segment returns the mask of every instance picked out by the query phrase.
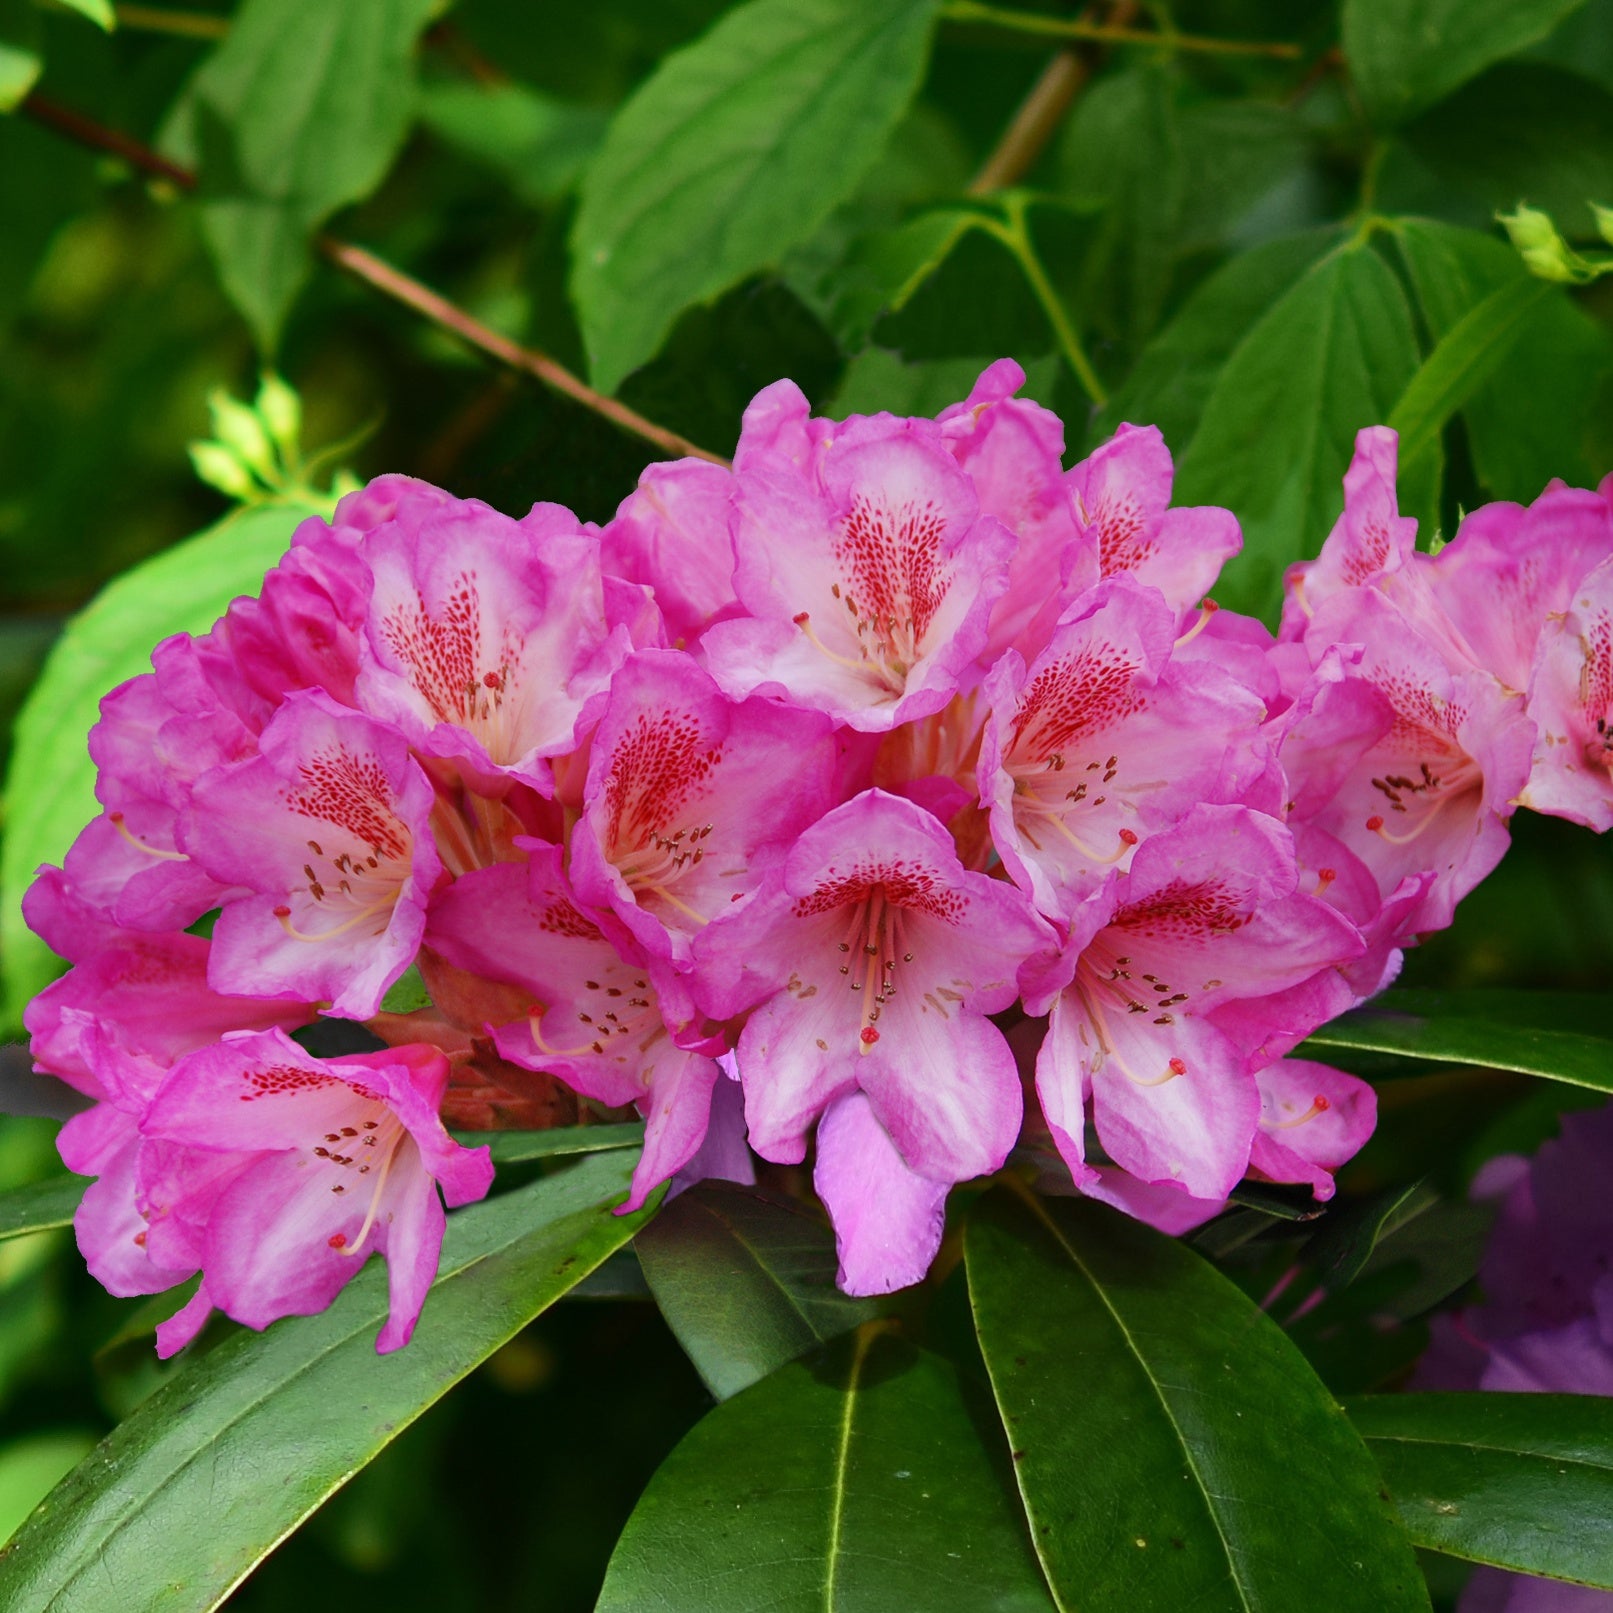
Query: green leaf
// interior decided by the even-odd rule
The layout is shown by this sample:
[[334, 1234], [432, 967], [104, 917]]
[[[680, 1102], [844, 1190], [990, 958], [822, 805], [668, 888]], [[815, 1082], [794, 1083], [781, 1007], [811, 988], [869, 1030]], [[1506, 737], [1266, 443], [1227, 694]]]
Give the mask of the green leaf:
[[58, 0], [61, 4], [83, 16], [107, 33], [114, 32], [116, 25], [116, 17], [110, 0]]
[[813, 1360], [790, 1364], [706, 1415], [659, 1469], [630, 1518], [610, 1563], [597, 1613], [637, 1613], [650, 1607], [717, 1613], [859, 1613], [863, 1610], [923, 1609], [925, 1613], [1053, 1613], [1005, 1478], [984, 1447], [956, 1371], [939, 1357], [915, 1350], [874, 1324], [832, 1344]]
[[1015, 1469], [1041, 1559], [1061, 1609], [1192, 1607], [1200, 1613], [1284, 1613], [1315, 1606], [1337, 1613], [1377, 1613], [1429, 1607], [1420, 1574], [1359, 1438], [1291, 1341], [1242, 1292], [1185, 1245], [1089, 1201], [1034, 1201], [1002, 1188], [978, 1202], [965, 1229], [965, 1256], [979, 1340], [1014, 1453]]
[[1341, 40], [1353, 79], [1374, 120], [1387, 125], [1440, 100], [1495, 62], [1543, 38], [1584, 0], [1344, 0]]
[[1445, 331], [1413, 377], [1386, 422], [1399, 433], [1401, 473], [1424, 456], [1438, 450], [1441, 432], [1450, 419], [1492, 375], [1524, 336], [1529, 318], [1554, 289], [1545, 282], [1529, 276], [1507, 281], [1474, 305]]
[[1378, 1462], [1411, 1539], [1421, 1547], [1522, 1572], [1613, 1589], [1613, 1401], [1599, 1395], [1476, 1393], [1395, 1394], [1354, 1399], [1348, 1413]]
[[0, 1241], [41, 1231], [64, 1227], [71, 1224], [87, 1184], [83, 1178], [70, 1176], [55, 1178], [0, 1193]]
[[622, 1158], [601, 1157], [451, 1217], [440, 1272], [410, 1346], [381, 1358], [373, 1345], [387, 1306], [385, 1272], [376, 1260], [320, 1315], [282, 1320], [261, 1335], [241, 1330], [179, 1372], [129, 1416], [47, 1499], [0, 1556], [9, 1613], [106, 1613], [108, 1585], [115, 1585], [120, 1613], [197, 1613], [214, 1608], [278, 1542], [444, 1393], [624, 1243], [646, 1217], [617, 1217], [606, 1207], [624, 1188], [629, 1168]]
[[982, 214], [955, 208], [925, 213], [894, 229], [874, 232], [855, 241], [835, 273], [833, 293], [826, 311], [826, 323], [843, 349], [853, 351], [863, 348], [880, 316], [902, 310], [919, 287], [939, 268], [965, 234], [980, 224]]
[[1367, 1053], [1392, 1054], [1417, 1062], [1456, 1064], [1516, 1072], [1613, 1093], [1613, 1038], [1605, 1033], [1605, 1002], [1592, 997], [1570, 997], [1569, 1006], [1583, 1004], [1580, 1024], [1591, 1023], [1593, 1030], [1578, 1028], [1558, 994], [1481, 990], [1394, 990], [1316, 1030], [1301, 1047], [1322, 1057]]
[[42, 49], [43, 37], [38, 9], [27, 0], [0, 0], [0, 113], [9, 113], [17, 108], [33, 88], [43, 69]]
[[[1488, 299], [1492, 313], [1509, 303], [1517, 318], [1491, 351], [1473, 353], [1482, 374], [1460, 403], [1475, 471], [1494, 497], [1526, 501], [1537, 497], [1551, 477], [1560, 476], [1574, 485], [1594, 485], [1613, 449], [1613, 427], [1596, 404], [1613, 371], [1613, 337], [1561, 291], [1530, 275], [1506, 243], [1490, 235], [1428, 220], [1401, 220], [1395, 235], [1424, 318], [1442, 348], [1455, 340], [1460, 327], [1478, 321]], [[1403, 465], [1409, 451], [1402, 442]]]
[[837, 1260], [833, 1235], [822, 1220], [788, 1200], [730, 1183], [710, 1180], [679, 1196], [634, 1242], [641, 1266], [666, 1320], [715, 1398], [724, 1401], [814, 1347], [878, 1315], [879, 1303], [848, 1298], [835, 1287]]
[[461, 1133], [459, 1138], [469, 1146], [489, 1144], [495, 1165], [506, 1165], [541, 1159], [612, 1151], [641, 1145], [644, 1138], [644, 1122], [636, 1121], [627, 1123], [565, 1127], [526, 1132]]
[[234, 514], [208, 530], [153, 557], [112, 582], [64, 630], [18, 719], [4, 794], [5, 836], [0, 852], [0, 954], [3, 958], [7, 1021], [19, 1024], [22, 1006], [58, 972], [47, 949], [23, 924], [19, 903], [39, 864], [59, 863], [81, 827], [96, 815], [95, 770], [85, 748], [103, 696], [128, 679], [150, 669], [151, 651], [160, 640], [176, 632], [204, 633], [237, 595], [256, 593], [264, 576], [285, 551], [296, 525], [314, 511], [306, 507], [264, 506]]
[[602, 149], [586, 173], [572, 240], [572, 289], [595, 384], [608, 392], [657, 351], [678, 314], [710, 300], [751, 273], [775, 265], [856, 189], [911, 100], [924, 70], [937, 0], [897, 0], [871, 7], [854, 0], [750, 0], [725, 16], [699, 41], [669, 57], [614, 118]]
[[1383, 421], [1417, 367], [1417, 348], [1410, 310], [1394, 273], [1364, 241], [1354, 241], [1316, 262], [1243, 338], [1222, 371], [1204, 410], [1201, 424], [1181, 462], [1175, 497], [1180, 504], [1220, 504], [1232, 509], [1242, 524], [1245, 548], [1223, 571], [1216, 595], [1222, 603], [1253, 614], [1275, 614], [1283, 571], [1291, 561], [1314, 556], [1342, 507], [1342, 480], [1359, 428]]
[[95, 1446], [95, 1435], [83, 1431], [66, 1430], [37, 1434], [0, 1447], [0, 1546], [4, 1543], [49, 1490]]
[[1094, 442], [1110, 434], [1123, 422], [1157, 425], [1178, 457], [1193, 438], [1220, 373], [1245, 335], [1322, 255], [1338, 244], [1338, 231], [1330, 227], [1272, 241], [1234, 257], [1196, 288], [1172, 320], [1148, 343], [1123, 385], [1115, 391], [1093, 430]]
[[404, 140], [415, 106], [414, 44], [419, 31], [436, 11], [436, 0], [352, 0], [334, 7], [323, 0], [244, 0], [223, 43], [202, 67], [164, 139], [170, 152], [199, 165], [204, 229], [226, 290], [248, 321], [264, 352], [272, 351], [287, 310], [308, 273], [311, 234], [332, 211], [369, 194], [385, 176]]
[[533, 205], [548, 206], [570, 189], [603, 139], [609, 117], [599, 108], [558, 101], [514, 82], [484, 83], [455, 80], [429, 84], [421, 93], [420, 120], [441, 139], [505, 177], [517, 195]]
[[1320, 1227], [1305, 1245], [1305, 1254], [1327, 1288], [1336, 1291], [1345, 1288], [1361, 1274], [1384, 1238], [1438, 1201], [1438, 1196], [1422, 1179], [1407, 1185], [1390, 1188], [1354, 1203], [1329, 1209]]
[[1400, 138], [1450, 194], [1439, 199], [1439, 213], [1464, 201], [1480, 215], [1475, 224], [1523, 200], [1556, 216], [1572, 238], [1595, 238], [1590, 204], [1613, 194], [1613, 94], [1575, 74], [1531, 62], [1510, 62], [1496, 68], [1402, 130]]

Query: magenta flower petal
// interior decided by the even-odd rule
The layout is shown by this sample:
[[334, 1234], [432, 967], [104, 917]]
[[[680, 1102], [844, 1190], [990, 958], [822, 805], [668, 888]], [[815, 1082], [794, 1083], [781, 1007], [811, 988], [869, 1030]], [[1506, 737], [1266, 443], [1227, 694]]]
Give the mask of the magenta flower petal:
[[865, 1095], [854, 1091], [830, 1104], [818, 1127], [814, 1185], [834, 1224], [839, 1261], [838, 1286], [852, 1296], [872, 1296], [891, 1292], [921, 1281], [936, 1254], [943, 1235], [948, 1184], [918, 1174], [909, 1168]]

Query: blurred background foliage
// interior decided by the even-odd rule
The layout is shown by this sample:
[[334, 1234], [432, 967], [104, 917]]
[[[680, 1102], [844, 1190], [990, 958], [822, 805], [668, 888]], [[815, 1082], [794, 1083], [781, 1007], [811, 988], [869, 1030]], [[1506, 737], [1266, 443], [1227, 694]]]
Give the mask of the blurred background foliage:
[[[342, 461], [361, 476], [403, 470], [517, 513], [542, 498], [605, 521], [655, 450], [593, 411], [473, 352], [445, 329], [314, 256], [309, 238], [328, 226], [433, 288], [500, 336], [535, 347], [706, 450], [729, 453], [750, 396], [787, 374], [825, 411], [930, 412], [962, 396], [983, 364], [1009, 353], [1066, 421], [1072, 462], [1122, 420], [1158, 422], [1177, 457], [1181, 498], [1233, 506], [1268, 565], [1321, 543], [1355, 428], [1389, 416], [1419, 367], [1468, 312], [1524, 271], [1492, 218], [1523, 200], [1550, 211], [1571, 242], [1595, 241], [1590, 201], [1613, 202], [1613, 0], [1464, 7], [1417, 1], [1197, 0], [1092, 6], [1082, 20], [1165, 40], [1066, 43], [955, 0], [941, 14], [916, 89], [855, 110], [844, 182], [745, 257], [756, 196], [715, 218], [673, 211], [632, 277], [602, 289], [593, 244], [623, 252], [611, 207], [655, 178], [663, 134], [644, 110], [615, 115], [674, 53], [738, 10], [724, 0], [457, 0], [245, 0], [234, 19], [222, 8], [0, 0], [0, 99], [39, 98], [0, 120], [0, 743], [62, 624], [118, 572], [219, 520], [229, 503], [193, 475], [185, 445], [206, 434], [211, 390], [250, 395], [269, 360], [301, 393], [306, 444], [350, 443]], [[239, 1608], [588, 1608], [616, 1533], [651, 1470], [710, 1402], [651, 1305], [604, 1297], [564, 1304], [506, 1348], [365, 1471], [235, 1595]], [[1294, 1331], [1340, 1391], [1394, 1382], [1420, 1346], [1417, 1318], [1471, 1280], [1483, 1227], [1464, 1190], [1484, 1158], [1541, 1140], [1573, 1090], [1460, 1072], [1384, 1087], [1380, 1135], [1344, 1177], [1348, 1202], [1421, 1174], [1431, 1181], [1349, 1311], [1314, 1310]], [[1554, 475], [1587, 486], [1613, 466], [1613, 280], [1540, 298], [1406, 475], [1404, 497], [1430, 539], [1488, 498], [1532, 499]], [[70, 1258], [65, 1231], [0, 1244], [0, 1535], [160, 1378], [141, 1307], [108, 1299]], [[1409, 984], [1604, 989], [1613, 978], [1613, 861], [1590, 834], [1524, 815], [1506, 864], [1406, 966]], [[45, 101], [201, 172], [198, 198], [36, 115]], [[50, 1173], [54, 1120], [0, 1118], [0, 1188]], [[935, 5], [882, 0], [863, 15], [870, 34], [931, 28]], [[1415, 58], [1397, 33], [1419, 21], [1467, 42]], [[1255, 1293], [1292, 1254], [1254, 1248], [1239, 1270]], [[1250, 563], [1227, 603], [1263, 605], [1271, 582]], [[1003, 139], [1028, 97], [1047, 116], [1036, 139]], [[1278, 47], [1243, 53], [1171, 44], [1173, 34]], [[1024, 0], [1019, 17], [1069, 18], [1055, 0]], [[688, 307], [659, 306], [657, 286], [689, 285]], [[14, 1108], [25, 1059], [5, 1066]], [[877, 71], [849, 50], [845, 73]]]

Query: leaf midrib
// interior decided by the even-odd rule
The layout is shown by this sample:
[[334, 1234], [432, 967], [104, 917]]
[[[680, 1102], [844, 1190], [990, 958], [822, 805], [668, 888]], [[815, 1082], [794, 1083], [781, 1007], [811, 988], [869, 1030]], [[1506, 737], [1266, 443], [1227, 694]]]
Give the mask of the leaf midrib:
[[1230, 1580], [1237, 1591], [1242, 1606], [1250, 1613], [1258, 1613], [1258, 1608], [1238, 1571], [1238, 1563], [1190, 1446], [1161, 1385], [1135, 1341], [1131, 1331], [1087, 1265], [1039, 1203], [1026, 1195], [1021, 1200], [1042, 1223], [1087, 1282], [1111, 1317], [1157, 1399], [1175, 1436], [1226, 1558]]

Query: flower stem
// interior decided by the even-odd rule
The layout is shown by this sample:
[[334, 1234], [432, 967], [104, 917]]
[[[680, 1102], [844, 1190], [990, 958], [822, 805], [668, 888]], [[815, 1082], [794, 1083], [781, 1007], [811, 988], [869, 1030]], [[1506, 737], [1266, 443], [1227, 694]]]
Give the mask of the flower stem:
[[1182, 34], [1171, 30], [1145, 30], [1027, 12], [984, 3], [979, 0], [946, 0], [940, 13], [944, 20], [961, 23], [983, 24], [1040, 36], [1103, 43], [1151, 45], [1178, 51], [1228, 55], [1261, 56], [1296, 59], [1303, 53], [1299, 44], [1280, 41], [1245, 41]]

